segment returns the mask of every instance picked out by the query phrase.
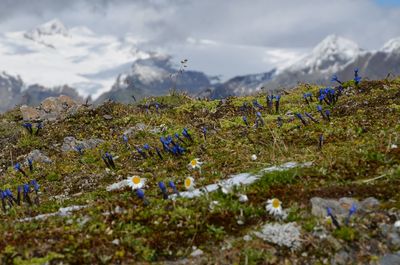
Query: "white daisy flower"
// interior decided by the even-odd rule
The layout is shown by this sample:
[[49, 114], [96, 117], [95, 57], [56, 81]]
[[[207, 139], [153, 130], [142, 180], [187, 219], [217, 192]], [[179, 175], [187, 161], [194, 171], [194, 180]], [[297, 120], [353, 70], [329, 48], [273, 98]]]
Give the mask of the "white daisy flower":
[[184, 185], [187, 190], [192, 190], [194, 189], [195, 181], [193, 177], [187, 177], [184, 182]]
[[200, 161], [199, 158], [194, 158], [196, 159], [191, 160], [189, 164], [188, 165], [189, 168], [192, 169], [197, 169], [201, 170], [201, 165], [204, 163]]
[[128, 176], [127, 182], [129, 187], [130, 187], [134, 190], [143, 188], [145, 184], [146, 181], [147, 180], [136, 175], [133, 176], [129, 177]]
[[257, 160], [257, 156], [258, 155], [254, 154], [251, 156], [251, 160], [256, 161]]
[[279, 216], [279, 217], [283, 215], [283, 211], [281, 203], [282, 202], [278, 199], [274, 198], [269, 200], [268, 199], [266, 209], [269, 213], [270, 214], [275, 216]]

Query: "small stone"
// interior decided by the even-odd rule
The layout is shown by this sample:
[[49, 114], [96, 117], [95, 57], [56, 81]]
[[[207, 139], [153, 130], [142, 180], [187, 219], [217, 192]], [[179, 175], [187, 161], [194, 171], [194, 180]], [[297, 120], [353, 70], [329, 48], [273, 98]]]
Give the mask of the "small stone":
[[325, 217], [327, 214], [327, 208], [329, 207], [335, 215], [343, 215], [347, 214], [347, 211], [341, 207], [340, 203], [338, 201], [330, 199], [325, 199], [317, 197], [313, 197], [310, 201], [312, 205], [312, 214], [315, 216], [321, 217]]
[[[33, 162], [46, 163], [52, 163], [52, 160], [46, 156], [39, 150], [33, 150], [28, 154], [27, 158], [30, 158]], [[26, 163], [27, 165], [27, 162]]]
[[379, 264], [384, 265], [399, 265], [400, 263], [400, 255], [392, 254], [387, 254], [381, 258]]
[[121, 244], [120, 243], [119, 239], [114, 239], [112, 242], [112, 244], [117, 245]]
[[190, 255], [192, 257], [197, 257], [203, 255], [204, 252], [202, 250], [198, 249], [194, 250]]
[[360, 208], [363, 210], [371, 210], [376, 208], [379, 207], [380, 203], [379, 202], [376, 198], [372, 197], [369, 197], [365, 199], [360, 203]]
[[110, 115], [103, 115], [103, 118], [106, 120], [111, 120], [114, 118]]
[[397, 220], [394, 224], [394, 226], [396, 229], [400, 229], [400, 220]]
[[392, 232], [388, 234], [388, 242], [389, 246], [390, 246], [395, 249], [400, 248], [400, 237], [399, 233], [395, 232]]
[[239, 196], [239, 202], [243, 203], [248, 201], [248, 199], [247, 195], [242, 194], [240, 195]]
[[391, 148], [390, 146], [391, 149], [395, 149], [399, 147], [395, 144], [391, 144]]
[[244, 241], [251, 241], [252, 239], [253, 238], [249, 235], [245, 235], [243, 238]]
[[38, 120], [40, 117], [40, 112], [35, 108], [24, 105], [20, 107], [20, 110], [22, 114], [23, 120], [28, 121], [34, 120]]
[[251, 157], [251, 160], [256, 161], [257, 159], [257, 155], [253, 154]]
[[331, 264], [334, 265], [342, 265], [349, 264], [350, 257], [348, 253], [346, 251], [342, 250], [335, 254], [335, 255], [332, 260]]

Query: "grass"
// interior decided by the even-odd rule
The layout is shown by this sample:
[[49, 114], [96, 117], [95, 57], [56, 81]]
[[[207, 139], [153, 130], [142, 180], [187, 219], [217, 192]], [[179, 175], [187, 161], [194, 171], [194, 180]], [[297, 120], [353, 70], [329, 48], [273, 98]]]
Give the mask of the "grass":
[[[319, 87], [302, 85], [282, 96], [279, 115], [266, 109], [261, 110], [266, 126], [257, 129], [245, 127], [241, 116], [246, 115], [251, 125], [255, 120], [255, 110], [250, 109], [244, 113], [240, 109], [244, 102], [251, 103], [256, 98], [261, 105], [266, 105], [265, 95], [228, 98], [225, 102], [193, 99], [181, 93], [155, 98], [148, 98], [136, 105], [124, 105], [116, 103], [107, 103], [95, 109], [83, 108], [76, 114], [61, 121], [47, 123], [39, 136], [27, 135], [23, 128], [20, 114], [16, 109], [1, 116], [0, 162], [1, 170], [0, 188], [10, 188], [15, 192], [17, 186], [35, 178], [41, 186], [41, 205], [16, 207], [1, 216], [0, 257], [3, 263], [26, 264], [54, 263], [61, 259], [70, 263], [88, 264], [127, 263], [175, 260], [187, 257], [195, 246], [210, 254], [211, 260], [218, 261], [221, 244], [228, 240], [233, 240], [233, 247], [223, 252], [231, 258], [227, 264], [259, 264], [265, 262], [273, 263], [285, 256], [297, 255], [273, 247], [259, 240], [244, 243], [238, 239], [263, 223], [274, 220], [265, 211], [266, 199], [278, 197], [289, 212], [289, 220], [298, 222], [308, 234], [322, 221], [309, 216], [309, 199], [314, 196], [337, 198], [350, 195], [359, 198], [373, 196], [399, 209], [398, 185], [399, 181], [400, 150], [390, 148], [391, 143], [399, 145], [400, 79], [390, 80], [361, 82], [362, 92], [349, 84], [335, 106], [330, 107], [332, 122], [323, 121], [317, 112], [315, 99], [308, 107], [302, 96], [305, 92], [317, 93]], [[198, 187], [215, 183], [233, 174], [258, 171], [263, 168], [289, 161], [312, 162], [314, 166], [264, 174], [255, 184], [237, 188], [230, 194], [217, 192], [194, 199], [163, 200], [157, 185], [159, 181], [173, 180], [181, 191], [185, 176], [194, 175]], [[163, 161], [154, 156], [143, 159], [133, 148], [147, 143], [151, 146], [161, 148], [159, 137], [181, 132], [187, 127], [195, 142], [182, 144], [187, 151], [181, 156], [164, 155]], [[128, 188], [121, 191], [107, 192], [105, 187], [135, 173], [149, 180], [145, 192], [150, 204], [147, 208]], [[24, 162], [25, 156], [34, 149], [39, 149], [53, 160], [52, 164], [34, 164], [35, 170], [27, 179], [11, 168], [11, 161]], [[63, 153], [60, 148], [66, 136], [73, 136], [79, 140], [99, 138], [105, 142], [92, 150], [86, 150], [82, 156], [74, 151]], [[17, 222], [18, 219], [56, 211], [70, 205], [90, 205], [68, 217], [52, 217], [43, 221]], [[309, 111], [320, 123], [301, 126], [301, 122], [287, 113]], [[333, 234], [340, 240], [353, 243], [358, 232], [348, 228], [342, 228]], [[116, 156], [116, 170], [107, 170], [99, 155], [107, 151]], [[188, 169], [187, 165], [195, 157], [204, 162], [201, 175]], [[316, 246], [310, 246], [309, 251], [319, 257], [314, 263], [320, 262], [328, 253]], [[129, 136], [129, 150], [122, 141], [122, 134], [129, 128], [135, 128]], [[145, 103], [155, 101], [161, 105], [159, 113], [153, 108], [147, 113]], [[237, 194], [247, 194], [249, 202], [240, 204]], [[317, 146], [320, 133], [326, 140], [321, 151]], [[203, 126], [208, 127], [207, 140], [203, 139], [201, 132]], [[284, 123], [280, 129], [275, 121], [281, 116]], [[137, 123], [145, 124], [146, 130], [137, 130]], [[371, 182], [362, 182], [382, 175], [386, 176]], [[211, 209], [210, 204], [214, 201], [220, 202]], [[111, 120], [104, 119], [105, 114], [113, 116]], [[255, 161], [251, 160], [252, 153], [259, 158]]]

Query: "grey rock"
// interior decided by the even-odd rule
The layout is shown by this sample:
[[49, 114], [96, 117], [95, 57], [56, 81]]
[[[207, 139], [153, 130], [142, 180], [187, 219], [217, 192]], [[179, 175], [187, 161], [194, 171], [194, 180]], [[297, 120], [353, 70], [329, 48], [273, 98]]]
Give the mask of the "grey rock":
[[335, 255], [332, 259], [331, 264], [334, 265], [342, 265], [349, 264], [350, 258], [350, 256], [346, 251], [342, 250], [335, 254]]
[[198, 249], [194, 250], [190, 255], [192, 257], [197, 257], [203, 255], [204, 252], [202, 250]]
[[331, 199], [325, 199], [318, 197], [312, 197], [310, 201], [312, 205], [312, 214], [315, 216], [321, 217], [325, 217], [327, 214], [327, 209], [328, 207], [332, 209], [332, 212], [336, 215], [344, 215], [348, 212], [343, 208], [342, 208], [339, 202], [339, 201]]
[[390, 246], [395, 249], [396, 249], [400, 248], [400, 237], [399, 233], [395, 232], [392, 232], [388, 234], [388, 238], [387, 236], [389, 246]]
[[327, 208], [329, 207], [335, 216], [342, 218], [348, 215], [348, 212], [354, 203], [357, 209], [357, 212], [363, 212], [371, 210], [379, 206], [379, 201], [372, 197], [365, 199], [361, 203], [357, 200], [352, 198], [344, 197], [338, 200], [332, 199], [325, 199], [318, 197], [314, 197], [310, 200], [312, 207], [312, 215], [319, 217], [325, 217], [327, 214]]
[[114, 118], [110, 115], [103, 115], [103, 118], [106, 120], [111, 120]]
[[367, 210], [371, 210], [376, 208], [379, 207], [380, 203], [379, 202], [376, 198], [372, 197], [369, 197], [365, 199], [360, 203], [360, 209]]
[[27, 157], [31, 159], [32, 159], [33, 162], [46, 163], [52, 163], [52, 160], [41, 152], [40, 150], [34, 150], [30, 152]]
[[24, 105], [20, 107], [20, 110], [22, 114], [23, 120], [28, 121], [33, 120], [31, 121], [40, 119], [40, 112], [35, 108]]
[[69, 115], [76, 113], [81, 106], [71, 98], [69, 96], [61, 95], [57, 97], [49, 97], [43, 100], [38, 107], [35, 108], [24, 105], [20, 107], [20, 110], [24, 120], [34, 120], [53, 121], [64, 118]]
[[379, 226], [380, 232], [380, 233], [384, 239], [385, 237], [388, 245], [392, 248], [396, 249], [400, 248], [400, 232], [394, 225], [390, 224], [382, 224]]
[[82, 140], [78, 140], [75, 138], [71, 136], [64, 138], [64, 142], [61, 148], [62, 152], [74, 151], [76, 146], [80, 146], [84, 149], [93, 149], [97, 147], [100, 144], [104, 142], [102, 139], [92, 138], [94, 139]]
[[387, 254], [383, 256], [380, 260], [379, 264], [384, 265], [399, 265], [400, 263], [400, 254], [398, 253], [396, 254]]

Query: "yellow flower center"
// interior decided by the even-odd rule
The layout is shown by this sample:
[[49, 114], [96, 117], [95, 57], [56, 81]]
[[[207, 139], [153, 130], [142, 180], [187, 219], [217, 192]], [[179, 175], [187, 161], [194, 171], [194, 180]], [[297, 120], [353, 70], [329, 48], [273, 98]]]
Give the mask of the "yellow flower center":
[[138, 176], [133, 176], [132, 178], [132, 182], [136, 185], [138, 185], [140, 182], [140, 177]]
[[191, 164], [194, 168], [197, 164], [197, 162], [194, 158], [191, 162]]
[[185, 181], [185, 187], [188, 187], [186, 188], [190, 187], [192, 182], [190, 178], [186, 178]]
[[272, 207], [275, 208], [279, 208], [280, 206], [280, 201], [277, 199], [273, 199], [272, 202]]

